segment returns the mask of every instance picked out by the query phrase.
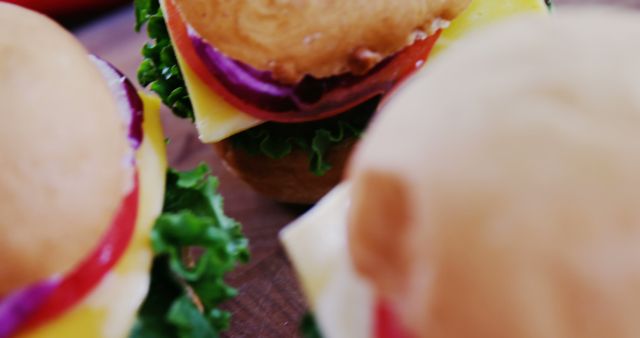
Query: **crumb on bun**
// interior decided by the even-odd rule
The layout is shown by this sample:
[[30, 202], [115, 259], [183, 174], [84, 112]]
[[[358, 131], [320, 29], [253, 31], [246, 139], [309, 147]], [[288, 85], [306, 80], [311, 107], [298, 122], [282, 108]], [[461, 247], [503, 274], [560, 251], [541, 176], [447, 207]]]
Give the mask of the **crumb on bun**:
[[295, 82], [307, 74], [322, 78], [349, 72], [362, 74], [386, 57], [413, 43], [415, 39], [431, 33], [441, 22], [451, 20], [467, 7], [470, 0], [377, 0], [343, 1], [309, 0], [283, 1], [247, 0], [235, 1], [213, 0], [169, 0], [175, 2], [186, 21], [206, 40], [229, 57], [248, 64], [257, 69], [272, 71], [275, 77], [286, 82]]
[[87, 52], [71, 34], [46, 17], [11, 4], [0, 3], [0, 116], [0, 166], [2, 170], [0, 185], [0, 296], [16, 288], [67, 272], [89, 254], [98, 243], [109, 226], [131, 180], [131, 172], [125, 161], [127, 151], [126, 134], [114, 100], [103, 78], [90, 59]]
[[640, 43], [640, 14], [599, 8], [572, 12], [559, 10], [555, 18], [520, 17], [470, 37], [431, 64], [430, 70], [412, 80], [391, 100], [368, 131], [350, 167], [349, 176], [354, 182], [355, 197], [350, 224], [350, 247], [356, 265], [383, 297], [389, 299], [405, 324], [420, 337], [637, 337], [640, 332], [640, 245]]

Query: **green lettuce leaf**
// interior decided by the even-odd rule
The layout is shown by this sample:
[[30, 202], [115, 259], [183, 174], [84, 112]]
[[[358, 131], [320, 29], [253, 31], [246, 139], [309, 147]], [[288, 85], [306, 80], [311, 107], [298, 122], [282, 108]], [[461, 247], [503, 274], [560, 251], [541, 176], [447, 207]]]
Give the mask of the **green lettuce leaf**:
[[136, 31], [140, 31], [143, 26], [147, 24], [147, 33], [151, 40], [142, 48], [143, 61], [139, 67], [137, 76], [140, 84], [158, 94], [164, 104], [170, 108], [177, 117], [194, 119], [193, 111], [181, 70], [178, 65], [176, 56], [163, 15], [160, 5], [158, 0], [135, 0]]
[[155, 256], [152, 269], [150, 289], [129, 338], [217, 338], [219, 333], [229, 327], [230, 314], [217, 308], [221, 303], [235, 296], [238, 292], [224, 282], [225, 274], [249, 259], [248, 242], [242, 233], [241, 225], [224, 214], [222, 197], [217, 193], [218, 183], [217, 179], [211, 176], [208, 168], [204, 164], [189, 172], [167, 171], [167, 186], [162, 216], [157, 219], [151, 234], [152, 245]]
[[309, 170], [319, 177], [327, 173], [332, 167], [325, 156], [329, 149], [349, 139], [360, 137], [368, 124], [379, 103], [379, 98], [375, 98], [350, 111], [332, 118], [312, 122], [288, 124], [271, 122], [263, 124], [232, 136], [230, 140], [234, 147], [238, 147], [254, 155], [261, 154], [273, 159], [281, 159], [290, 154], [295, 148], [307, 152], [309, 159]]
[[303, 317], [300, 323], [299, 329], [301, 338], [323, 338], [314, 316], [308, 311]]

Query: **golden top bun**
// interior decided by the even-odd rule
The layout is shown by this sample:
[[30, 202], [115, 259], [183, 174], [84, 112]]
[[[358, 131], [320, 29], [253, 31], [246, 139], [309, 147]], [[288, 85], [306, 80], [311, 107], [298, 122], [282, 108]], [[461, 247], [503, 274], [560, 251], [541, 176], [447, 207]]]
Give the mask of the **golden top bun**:
[[0, 296], [16, 288], [68, 271], [82, 260], [96, 246], [110, 225], [132, 175], [125, 163], [127, 148], [125, 130], [112, 95], [101, 75], [90, 59], [86, 51], [73, 36], [48, 18], [14, 5], [0, 3], [0, 119], [0, 169], [0, 258]]
[[522, 17], [482, 32], [455, 46], [397, 93], [372, 125], [348, 173], [354, 181], [354, 199], [350, 222], [350, 250], [358, 270], [373, 282], [379, 294], [388, 299], [406, 325], [419, 337], [557, 337], [640, 337], [640, 103], [640, 19], [640, 14], [601, 8], [564, 13], [560, 9], [554, 18]]
[[470, 0], [351, 0], [336, 1], [316, 0], [288, 0], [282, 1], [260, 0], [173, 0], [189, 24], [206, 40], [229, 57], [246, 63], [257, 69], [272, 71], [275, 77], [284, 82], [295, 82], [308, 73], [319, 78], [350, 72], [362, 74], [386, 57], [413, 43], [416, 38], [432, 33], [433, 28], [453, 18], [467, 6]]

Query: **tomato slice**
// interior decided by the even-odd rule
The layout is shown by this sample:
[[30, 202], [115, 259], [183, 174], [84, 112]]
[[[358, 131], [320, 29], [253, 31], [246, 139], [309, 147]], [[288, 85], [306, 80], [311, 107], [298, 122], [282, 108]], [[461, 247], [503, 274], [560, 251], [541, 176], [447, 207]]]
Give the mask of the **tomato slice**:
[[376, 338], [415, 338], [410, 334], [402, 327], [397, 318], [388, 304], [382, 301], [378, 301], [375, 308], [374, 329], [374, 334]]
[[344, 75], [320, 80], [307, 77], [298, 84], [290, 88], [292, 95], [281, 98], [270, 97], [266, 94], [240, 89], [220, 71], [201, 48], [196, 48], [192, 39], [188, 32], [188, 28], [172, 0], [165, 0], [164, 9], [168, 28], [174, 45], [189, 66], [212, 91], [219, 95], [227, 102], [239, 110], [262, 120], [286, 123], [299, 123], [323, 119], [340, 114], [376, 96], [388, 94], [400, 83], [423, 65], [440, 35], [439, 31], [426, 39], [416, 42], [380, 64], [364, 76]]
[[95, 288], [102, 279], [113, 267], [120, 258], [128, 246], [133, 235], [138, 211], [139, 194], [138, 173], [134, 177], [134, 187], [123, 200], [113, 222], [97, 248], [78, 266], [64, 278], [52, 293], [37, 309], [22, 327], [26, 329], [32, 328], [54, 319], [76, 304]]

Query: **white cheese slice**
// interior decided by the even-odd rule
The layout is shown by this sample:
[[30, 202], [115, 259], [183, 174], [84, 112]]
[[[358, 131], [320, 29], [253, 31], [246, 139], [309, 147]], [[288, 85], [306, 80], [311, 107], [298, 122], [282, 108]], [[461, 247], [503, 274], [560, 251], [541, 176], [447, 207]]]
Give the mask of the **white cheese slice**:
[[347, 223], [346, 219], [349, 206], [349, 185], [343, 184], [329, 194], [310, 211], [292, 224], [282, 230], [280, 237], [297, 272], [314, 315], [325, 338], [371, 338], [372, 334], [374, 299], [371, 288], [368, 283], [357, 275], [352, 265], [347, 246]]

